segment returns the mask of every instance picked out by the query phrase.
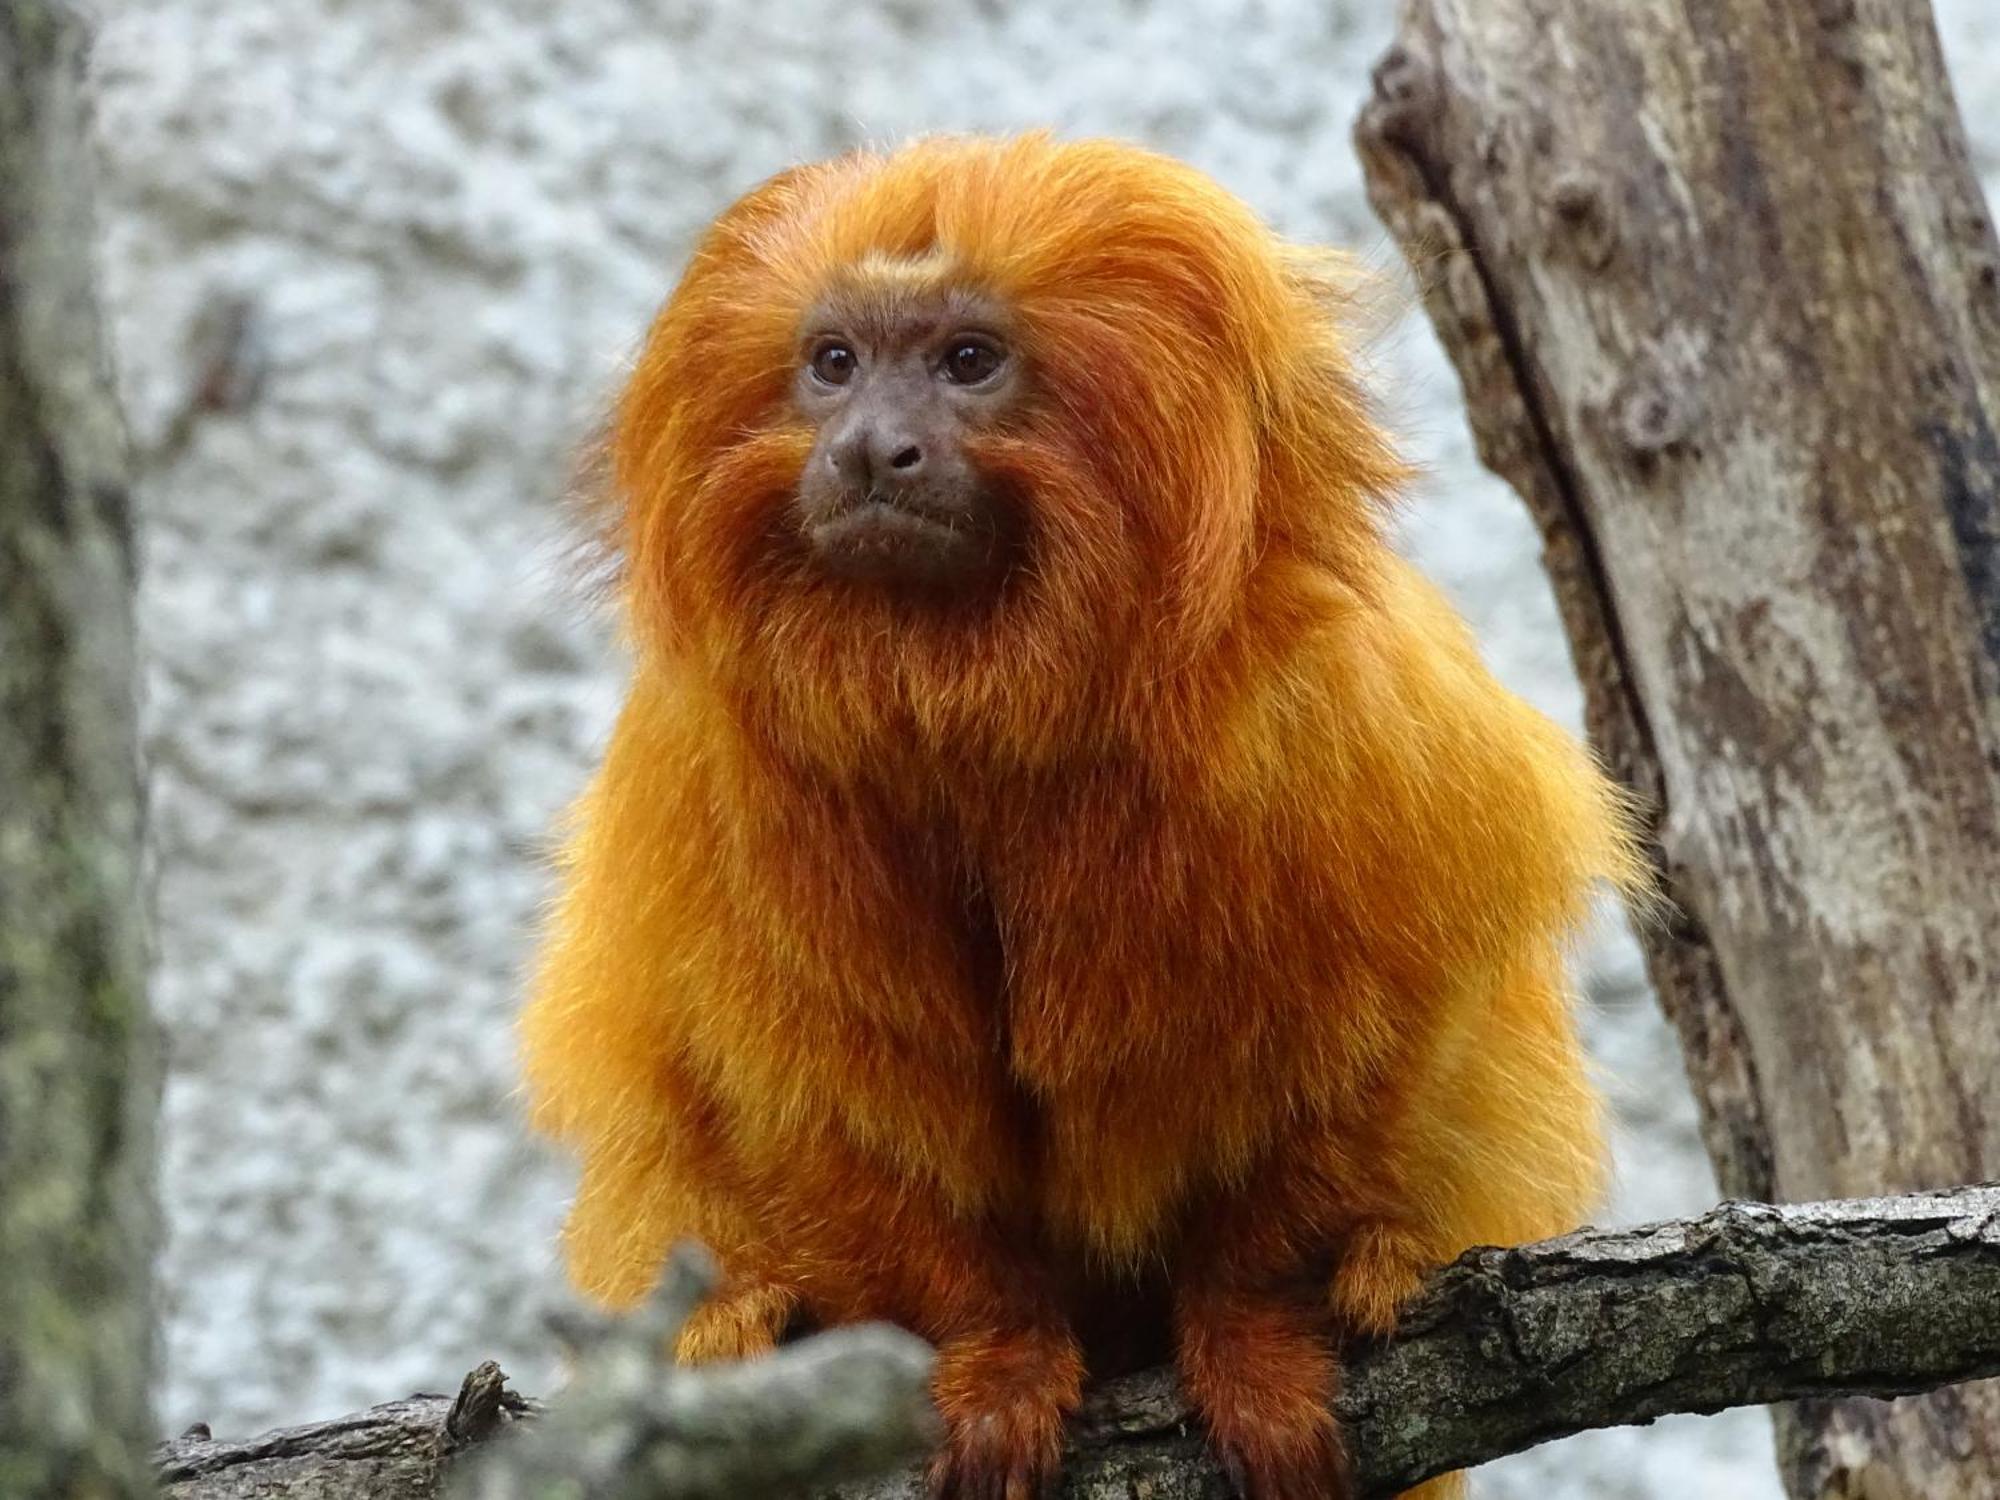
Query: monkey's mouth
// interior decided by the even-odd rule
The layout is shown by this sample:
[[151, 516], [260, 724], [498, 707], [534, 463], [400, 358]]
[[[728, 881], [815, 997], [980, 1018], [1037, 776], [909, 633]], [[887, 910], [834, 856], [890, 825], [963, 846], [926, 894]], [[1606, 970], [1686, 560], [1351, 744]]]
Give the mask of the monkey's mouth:
[[802, 533], [817, 561], [835, 575], [869, 582], [934, 587], [963, 584], [995, 569], [1003, 546], [991, 518], [935, 503], [920, 495], [890, 495], [874, 492], [846, 500], [830, 512], [806, 518]]

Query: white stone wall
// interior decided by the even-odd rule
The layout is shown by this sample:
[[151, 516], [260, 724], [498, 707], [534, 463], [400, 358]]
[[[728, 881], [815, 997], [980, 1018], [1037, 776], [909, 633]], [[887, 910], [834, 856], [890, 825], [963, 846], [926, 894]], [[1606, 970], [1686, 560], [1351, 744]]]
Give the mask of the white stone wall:
[[[620, 670], [602, 619], [578, 602], [561, 568], [558, 496], [571, 454], [703, 220], [781, 164], [927, 129], [1050, 126], [1136, 138], [1209, 168], [1290, 233], [1389, 252], [1366, 207], [1347, 132], [1389, 28], [1390, 0], [848, 0], [99, 0], [106, 273], [125, 394], [145, 462], [143, 615], [160, 884], [158, 1002], [171, 1035], [164, 1186], [169, 1205], [165, 1419], [237, 1433], [450, 1383], [477, 1358], [496, 1353], [530, 1390], [551, 1374], [534, 1314], [554, 1280], [551, 1244], [570, 1173], [523, 1139], [512, 1094], [510, 1026], [551, 820], [584, 779], [616, 701]], [[1429, 469], [1406, 526], [1408, 544], [1465, 605], [1506, 678], [1571, 721], [1577, 698], [1524, 515], [1472, 458], [1453, 379], [1419, 320], [1407, 318], [1377, 351], [1378, 380], [1410, 449]], [[1761, 1415], [1586, 1437], [1489, 1469], [1489, 1497], [1773, 1497]], [[1601, 964], [1596, 1039], [1622, 1110], [1620, 1218], [1688, 1211], [1712, 1196], [1671, 1045], [1615, 943]], [[1989, 0], [1944, 0], [1941, 11], [1989, 181], [2000, 167], [2000, 15]], [[237, 409], [196, 410], [219, 326], [238, 318]]]

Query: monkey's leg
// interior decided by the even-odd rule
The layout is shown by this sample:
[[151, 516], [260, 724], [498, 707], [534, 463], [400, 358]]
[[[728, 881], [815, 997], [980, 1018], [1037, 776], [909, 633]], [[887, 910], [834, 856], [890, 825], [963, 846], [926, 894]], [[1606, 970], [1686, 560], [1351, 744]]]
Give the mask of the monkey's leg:
[[1058, 1476], [1065, 1421], [1080, 1402], [1084, 1359], [1048, 1272], [1029, 1240], [1009, 1233], [995, 1218], [955, 1210], [932, 1191], [854, 1150], [829, 1151], [793, 1177], [799, 1183], [839, 1184], [837, 1195], [818, 1200], [807, 1232], [788, 1243], [806, 1274], [808, 1306], [826, 1309], [832, 1322], [884, 1317], [909, 1327], [937, 1345], [932, 1394], [945, 1426], [945, 1440], [930, 1469], [930, 1491], [941, 1500], [1031, 1500], [1052, 1490]]
[[1067, 1329], [1058, 1325], [969, 1333], [945, 1341], [939, 1348], [933, 1386], [934, 1398], [946, 1426], [946, 1442], [929, 1470], [932, 1493], [940, 1500], [1035, 1500], [1054, 1493], [1059, 1471], [1064, 1423], [1080, 1400], [1083, 1366], [1080, 1350]]
[[1269, 1163], [1252, 1181], [1207, 1206], [1175, 1272], [1173, 1318], [1177, 1366], [1185, 1392], [1204, 1418], [1219, 1462], [1241, 1500], [1349, 1500], [1355, 1493], [1345, 1443], [1332, 1407], [1339, 1388], [1336, 1329], [1323, 1289], [1307, 1266], [1301, 1230], [1315, 1220], [1325, 1180], [1288, 1158]]
[[1343, 1439], [1331, 1407], [1340, 1385], [1331, 1321], [1304, 1285], [1259, 1285], [1250, 1279], [1210, 1273], [1177, 1287], [1174, 1314], [1177, 1366], [1183, 1387], [1206, 1422], [1217, 1458], [1240, 1500], [1347, 1500], [1355, 1493]]

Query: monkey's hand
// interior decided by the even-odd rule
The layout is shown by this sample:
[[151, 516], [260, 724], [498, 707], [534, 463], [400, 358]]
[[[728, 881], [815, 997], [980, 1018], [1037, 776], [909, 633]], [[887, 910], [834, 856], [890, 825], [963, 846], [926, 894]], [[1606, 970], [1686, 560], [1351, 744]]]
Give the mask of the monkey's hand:
[[934, 1500], [1043, 1500], [1056, 1492], [1065, 1419], [1079, 1404], [1084, 1364], [1076, 1341], [1066, 1328], [983, 1333], [948, 1339], [939, 1349], [934, 1380], [935, 1400], [946, 1425], [946, 1440], [929, 1473]]
[[765, 1280], [726, 1286], [695, 1310], [678, 1334], [675, 1354], [680, 1363], [687, 1365], [743, 1360], [767, 1353], [775, 1347], [800, 1304], [793, 1290]]
[[1426, 1273], [1448, 1258], [1434, 1253], [1414, 1234], [1390, 1224], [1369, 1221], [1353, 1231], [1343, 1249], [1330, 1287], [1331, 1311], [1341, 1334], [1379, 1340], [1394, 1331], [1401, 1308], [1422, 1285]]

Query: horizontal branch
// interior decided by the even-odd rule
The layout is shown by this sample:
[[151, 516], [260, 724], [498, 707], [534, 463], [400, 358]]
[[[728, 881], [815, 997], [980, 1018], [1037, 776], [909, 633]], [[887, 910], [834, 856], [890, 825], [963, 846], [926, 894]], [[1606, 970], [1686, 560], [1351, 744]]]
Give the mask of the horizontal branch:
[[[2000, 1186], [1790, 1207], [1730, 1203], [1698, 1218], [1623, 1230], [1590, 1230], [1523, 1248], [1474, 1250], [1432, 1278], [1389, 1343], [1353, 1352], [1340, 1405], [1365, 1493], [1381, 1494], [1590, 1428], [1649, 1422], [1663, 1415], [1836, 1394], [1890, 1397], [2000, 1373]], [[500, 1399], [497, 1371], [486, 1375], [488, 1420], [451, 1424], [452, 1399], [420, 1396], [336, 1422], [272, 1433], [243, 1445], [184, 1438], [161, 1449], [161, 1475], [169, 1500], [225, 1500], [293, 1494], [368, 1500], [432, 1493], [440, 1465], [532, 1404]], [[1074, 1426], [1065, 1493], [1074, 1500], [1145, 1493], [1157, 1500], [1194, 1500], [1214, 1492], [1196, 1421], [1164, 1371], [1112, 1381], [1092, 1394]], [[914, 1472], [834, 1491], [845, 1500], [906, 1500], [922, 1492]], [[609, 1488], [578, 1489], [578, 1497], [610, 1495]], [[776, 1484], [743, 1493], [784, 1494]]]
[[[685, 1243], [670, 1258], [657, 1293], [637, 1314], [617, 1321], [590, 1314], [571, 1319], [580, 1348], [573, 1378], [534, 1429], [510, 1444], [489, 1445], [455, 1477], [449, 1492], [457, 1500], [738, 1500], [742, 1497], [796, 1495], [847, 1477], [879, 1475], [933, 1447], [940, 1430], [928, 1396], [933, 1357], [928, 1344], [885, 1324], [843, 1328], [787, 1345], [763, 1359], [689, 1369], [675, 1366], [671, 1351], [686, 1319], [720, 1282], [714, 1263], [699, 1247]], [[464, 1446], [466, 1423], [446, 1429]], [[453, 1411], [468, 1407], [464, 1391]]]

